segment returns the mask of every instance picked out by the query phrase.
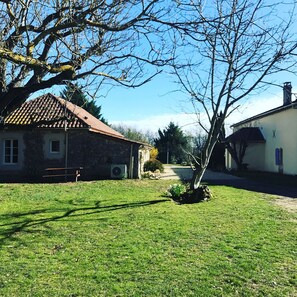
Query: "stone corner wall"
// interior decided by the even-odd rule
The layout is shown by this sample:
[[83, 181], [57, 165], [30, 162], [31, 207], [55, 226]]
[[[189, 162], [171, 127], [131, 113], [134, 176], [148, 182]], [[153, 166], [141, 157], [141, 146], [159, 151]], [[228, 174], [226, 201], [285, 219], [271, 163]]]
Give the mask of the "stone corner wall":
[[[46, 174], [45, 169], [51, 167], [78, 167], [82, 167], [81, 176], [81, 180], [102, 179], [111, 179], [111, 164], [126, 164], [128, 175], [131, 171], [129, 166], [133, 163], [133, 178], [140, 178], [139, 149], [139, 145], [118, 139], [91, 132], [87, 130], [68, 130], [67, 134], [64, 130], [34, 129], [26, 129], [18, 132], [23, 144], [22, 151], [23, 160], [21, 169], [9, 172], [9, 174], [0, 168], [0, 179], [4, 181], [1, 177], [11, 178], [15, 180], [32, 181], [50, 181], [50, 179], [43, 180], [42, 176]], [[52, 135], [58, 135], [61, 140], [62, 151], [63, 153], [55, 157], [48, 158], [47, 148], [48, 150], [48, 141]], [[131, 157], [133, 157], [133, 162], [131, 162]]]
[[[138, 151], [139, 145], [133, 144], [131, 147], [131, 143], [118, 139], [94, 133], [83, 131], [69, 131], [68, 140], [68, 166], [80, 166], [84, 168], [82, 171], [82, 179], [107, 179], [111, 178], [111, 164], [123, 164], [127, 166], [128, 174], [130, 171], [131, 156], [134, 157], [133, 172], [133, 178], [139, 178], [138, 167], [139, 158], [138, 155]], [[132, 155], [130, 154], [132, 149]]]

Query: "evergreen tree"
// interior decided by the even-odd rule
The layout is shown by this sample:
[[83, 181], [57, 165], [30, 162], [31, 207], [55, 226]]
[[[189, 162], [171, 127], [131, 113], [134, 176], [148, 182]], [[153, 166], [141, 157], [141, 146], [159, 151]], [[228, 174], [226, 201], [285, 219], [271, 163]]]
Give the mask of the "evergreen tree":
[[108, 123], [101, 113], [101, 106], [96, 105], [94, 101], [87, 98], [82, 89], [78, 84], [68, 84], [65, 88], [60, 94], [60, 96], [78, 106], [83, 108], [95, 117], [102, 121], [103, 123], [108, 124]]
[[159, 153], [158, 159], [163, 163], [181, 163], [187, 160], [187, 154], [184, 152], [188, 150], [189, 143], [188, 140], [190, 139], [185, 135], [180, 127], [172, 122], [170, 122], [168, 126], [162, 131], [159, 129], [158, 131], [159, 137], [155, 139], [155, 147], [158, 149]]

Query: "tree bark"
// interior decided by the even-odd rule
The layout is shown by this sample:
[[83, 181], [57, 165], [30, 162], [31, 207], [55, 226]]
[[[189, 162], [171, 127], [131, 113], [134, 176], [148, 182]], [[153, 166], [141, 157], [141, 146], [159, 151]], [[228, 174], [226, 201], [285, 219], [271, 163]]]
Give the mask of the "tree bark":
[[201, 184], [201, 182], [207, 168], [208, 167], [204, 167], [202, 168], [196, 169], [194, 170], [192, 179], [190, 184], [190, 188], [191, 190], [195, 190], [198, 189]]

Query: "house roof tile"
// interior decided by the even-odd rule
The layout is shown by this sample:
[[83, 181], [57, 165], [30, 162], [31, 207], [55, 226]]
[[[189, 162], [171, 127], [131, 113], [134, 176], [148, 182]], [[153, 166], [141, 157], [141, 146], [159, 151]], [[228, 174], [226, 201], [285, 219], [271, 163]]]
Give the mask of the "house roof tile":
[[123, 135], [106, 125], [82, 108], [62, 98], [51, 94], [47, 94], [26, 102], [19, 108], [6, 117], [4, 121], [4, 126], [32, 126], [42, 128], [65, 128], [66, 124], [68, 129], [75, 128], [85, 128], [92, 132], [103, 134], [118, 138], [125, 139]]

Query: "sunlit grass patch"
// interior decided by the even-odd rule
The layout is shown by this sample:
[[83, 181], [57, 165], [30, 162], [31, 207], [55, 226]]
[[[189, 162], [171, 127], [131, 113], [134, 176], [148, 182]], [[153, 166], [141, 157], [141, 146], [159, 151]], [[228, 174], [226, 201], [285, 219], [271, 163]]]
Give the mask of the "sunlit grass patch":
[[172, 182], [147, 180], [143, 181], [125, 180], [123, 181], [103, 181], [83, 183], [32, 185], [0, 185], [0, 258], [0, 296], [292, 296], [296, 295], [296, 255], [296, 214], [287, 212], [270, 202], [270, 196], [221, 186], [212, 186], [212, 201], [187, 205], [177, 205], [163, 194]]

